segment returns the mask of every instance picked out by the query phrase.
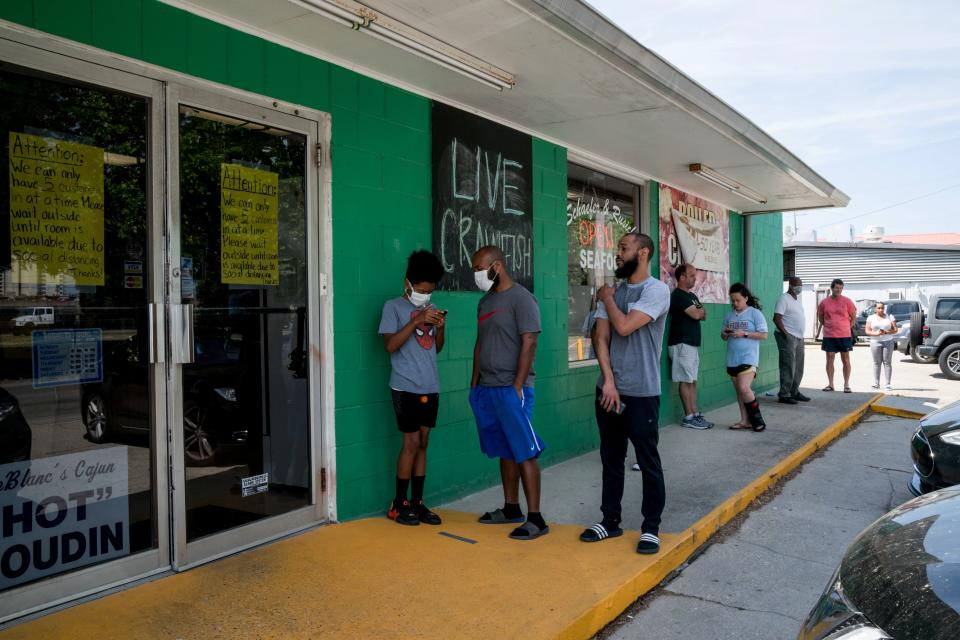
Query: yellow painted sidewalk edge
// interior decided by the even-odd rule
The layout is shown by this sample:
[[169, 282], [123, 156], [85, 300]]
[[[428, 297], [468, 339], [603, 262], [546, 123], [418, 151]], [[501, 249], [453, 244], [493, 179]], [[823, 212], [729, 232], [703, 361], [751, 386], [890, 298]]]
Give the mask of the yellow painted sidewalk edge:
[[909, 419], [922, 419], [926, 414], [909, 410], [886, 406], [878, 404], [875, 404], [870, 407], [873, 412], [891, 416]]
[[776, 482], [799, 466], [803, 461], [828, 444], [859, 421], [884, 394], [879, 393], [849, 414], [834, 423], [752, 482], [719, 505], [686, 530], [679, 534], [679, 542], [657, 558], [656, 562], [638, 573], [631, 579], [599, 601], [570, 623], [557, 637], [563, 640], [581, 640], [591, 637], [612, 621], [640, 597], [654, 588], [673, 571], [680, 566], [718, 530], [749, 506], [752, 501], [765, 492]]

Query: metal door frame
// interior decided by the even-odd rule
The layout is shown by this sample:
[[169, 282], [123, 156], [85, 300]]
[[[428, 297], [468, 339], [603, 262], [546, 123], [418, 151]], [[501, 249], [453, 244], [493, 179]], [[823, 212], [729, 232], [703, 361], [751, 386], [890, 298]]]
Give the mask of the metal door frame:
[[[330, 318], [330, 296], [321, 290], [326, 287], [320, 270], [322, 238], [330, 234], [321, 233], [321, 184], [320, 167], [329, 167], [322, 154], [329, 146], [329, 116], [321, 112], [298, 108], [294, 114], [277, 110], [278, 103], [264, 99], [250, 100], [180, 83], [168, 83], [166, 90], [168, 206], [168, 242], [167, 246], [170, 343], [172, 356], [168, 368], [168, 423], [170, 431], [172, 540], [172, 563], [174, 570], [180, 571], [315, 525], [331, 517], [331, 506], [324, 491], [326, 458], [322, 399], [324, 395], [317, 381], [324, 381], [326, 372], [321, 371], [321, 330], [316, 318]], [[266, 124], [305, 136], [307, 140], [305, 179], [307, 238], [307, 301], [309, 325], [309, 403], [311, 504], [284, 514], [269, 517], [189, 542], [186, 538], [185, 466], [183, 448], [182, 366], [177, 357], [193, 345], [184, 344], [185, 337], [191, 339], [183, 324], [179, 270], [181, 251], [180, 243], [179, 112], [181, 105]]]

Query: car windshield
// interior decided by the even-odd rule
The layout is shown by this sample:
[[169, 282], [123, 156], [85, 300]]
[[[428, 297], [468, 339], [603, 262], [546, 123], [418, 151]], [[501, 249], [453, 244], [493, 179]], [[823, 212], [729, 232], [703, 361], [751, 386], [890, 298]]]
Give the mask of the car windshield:
[[907, 319], [911, 312], [918, 311], [916, 303], [889, 303], [886, 308], [886, 313], [897, 318]]

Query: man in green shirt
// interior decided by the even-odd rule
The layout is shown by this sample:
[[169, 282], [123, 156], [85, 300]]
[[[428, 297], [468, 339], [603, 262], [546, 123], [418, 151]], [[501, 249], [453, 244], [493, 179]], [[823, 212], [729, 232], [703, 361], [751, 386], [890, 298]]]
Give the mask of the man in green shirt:
[[706, 319], [706, 310], [692, 290], [696, 283], [697, 271], [692, 264], [681, 264], [675, 271], [677, 286], [672, 293], [669, 312], [670, 324], [667, 343], [669, 356], [671, 360], [671, 379], [678, 383], [680, 396], [685, 414], [681, 421], [682, 426], [700, 430], [708, 429], [714, 426], [697, 409], [696, 401], [697, 393], [696, 387], [699, 365], [699, 347], [701, 343], [701, 330], [700, 323]]

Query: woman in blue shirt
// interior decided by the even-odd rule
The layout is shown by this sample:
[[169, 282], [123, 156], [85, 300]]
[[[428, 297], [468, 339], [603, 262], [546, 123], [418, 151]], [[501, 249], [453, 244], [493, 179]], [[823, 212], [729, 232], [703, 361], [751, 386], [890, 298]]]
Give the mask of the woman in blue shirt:
[[729, 428], [736, 430], [751, 429], [756, 432], [764, 431], [766, 426], [761, 414], [758, 401], [751, 387], [756, 374], [759, 361], [760, 341], [765, 340], [768, 334], [768, 328], [758, 299], [741, 283], [734, 283], [729, 290], [730, 299], [733, 309], [725, 315], [721, 337], [727, 344], [726, 367], [737, 394], [741, 416], [741, 420]]

